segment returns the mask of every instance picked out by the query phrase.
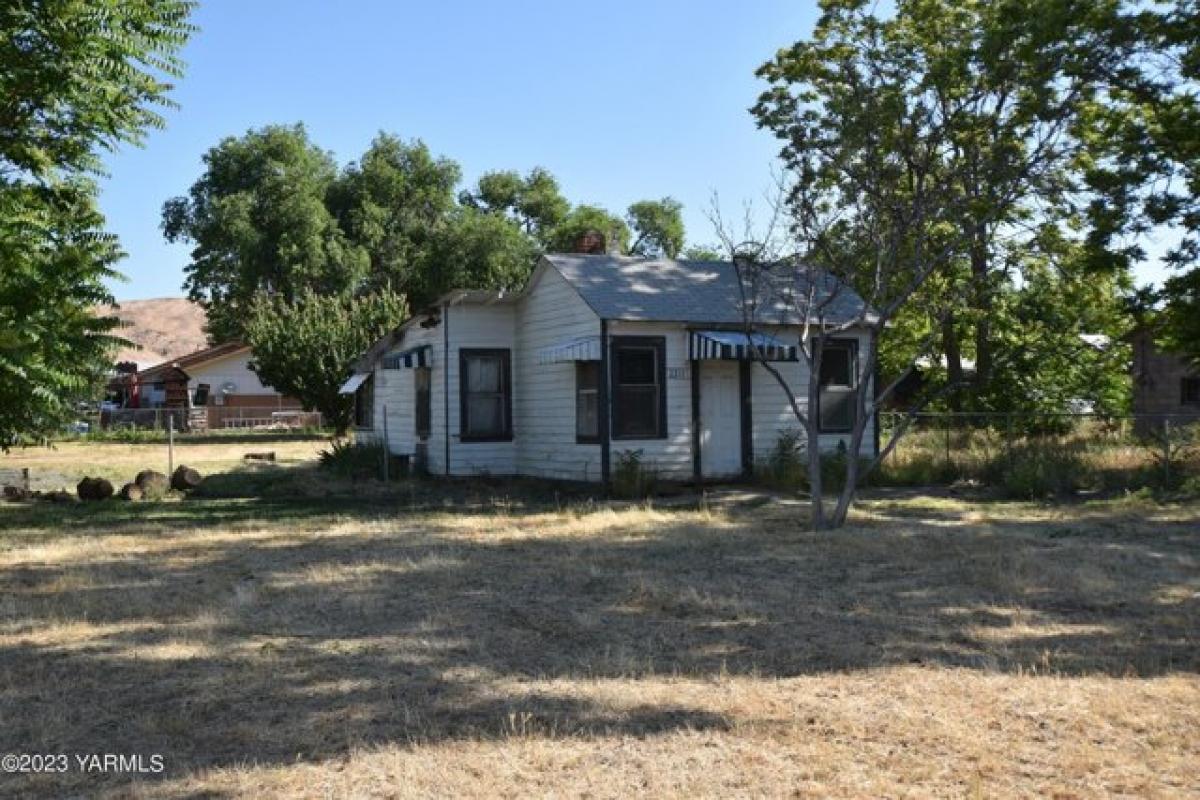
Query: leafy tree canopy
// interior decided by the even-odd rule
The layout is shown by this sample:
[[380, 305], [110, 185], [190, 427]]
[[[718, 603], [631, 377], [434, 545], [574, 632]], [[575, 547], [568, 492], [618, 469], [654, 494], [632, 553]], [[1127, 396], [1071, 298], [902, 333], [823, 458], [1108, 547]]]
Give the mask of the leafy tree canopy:
[[380, 337], [397, 326], [408, 313], [404, 299], [393, 293], [381, 292], [358, 296], [320, 294], [304, 288], [293, 298], [259, 292], [252, 300], [247, 310], [245, 335], [254, 355], [250, 366], [263, 381], [283, 393], [299, 400], [307, 410], [319, 410], [341, 435], [352, 423], [353, 397], [341, 395], [339, 389], [357, 358]]
[[93, 397], [104, 379], [115, 344], [116, 317], [95, 315], [94, 307], [114, 302], [103, 281], [117, 277], [114, 267], [123, 255], [114, 236], [104, 232], [91, 174], [98, 170], [102, 151], [141, 141], [148, 129], [162, 127], [161, 109], [170, 106], [168, 82], [182, 73], [178, 52], [194, 29], [187, 21], [195, 3], [178, 0], [93, 3], [82, 0], [20, 0], [0, 6], [0, 449], [20, 438], [48, 433], [69, 418], [77, 401]]
[[311, 143], [303, 126], [269, 126], [238, 138], [228, 137], [204, 155], [205, 171], [187, 196], [170, 199], [163, 208], [163, 230], [168, 240], [193, 242], [192, 261], [186, 268], [185, 288], [191, 299], [204, 305], [208, 312], [208, 333], [214, 341], [238, 338], [249, 303], [260, 289], [291, 301], [303, 291], [340, 292], [357, 289], [367, 280], [369, 257], [363, 243], [350, 241], [325, 202], [339, 174], [332, 156]]
[[636, 202], [628, 208], [627, 221], [633, 232], [634, 240], [629, 250], [630, 254], [649, 257], [664, 256], [674, 259], [684, 246], [685, 229], [682, 217], [682, 204], [669, 197], [656, 201], [649, 200]]
[[425, 144], [381, 132], [360, 159], [340, 170], [331, 155], [313, 144], [302, 125], [266, 127], [223, 140], [204, 156], [205, 171], [186, 194], [164, 204], [162, 225], [166, 239], [193, 244], [185, 287], [190, 297], [208, 307], [210, 338], [218, 341], [242, 337], [247, 308], [261, 291], [290, 302], [307, 290], [328, 294], [359, 294], [387, 290], [404, 296], [413, 308], [423, 307], [451, 288], [519, 288], [527, 279], [539, 252], [572, 250], [585, 232], [600, 232], [621, 251], [640, 255], [677, 254], [683, 246], [682, 206], [670, 198], [633, 204], [626, 220], [594, 205], [572, 206], [549, 171], [538, 167], [523, 175], [513, 171], [486, 172], [472, 187], [455, 193], [462, 174], [455, 161], [434, 155]]

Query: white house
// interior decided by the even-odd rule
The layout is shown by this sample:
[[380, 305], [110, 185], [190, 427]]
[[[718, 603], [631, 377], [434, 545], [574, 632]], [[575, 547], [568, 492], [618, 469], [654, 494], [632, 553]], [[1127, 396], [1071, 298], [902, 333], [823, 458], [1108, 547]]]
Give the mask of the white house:
[[[571, 254], [543, 256], [525, 289], [518, 293], [472, 290], [452, 291], [371, 348], [342, 389], [356, 394], [357, 440], [385, 443], [391, 453], [413, 459], [434, 475], [521, 475], [581, 481], [607, 481], [622, 450], [641, 451], [642, 462], [667, 479], [724, 478], [746, 474], [772, 449], [781, 431], [800, 427], [782, 388], [748, 346], [738, 275], [732, 264]], [[823, 448], [849, 439], [857, 353], [867, 333], [856, 328], [826, 342], [822, 399]], [[779, 303], [756, 310], [755, 343], [805, 404], [807, 372], [797, 350], [800, 331], [794, 311]], [[827, 322], [855, 320], [863, 306], [857, 294], [831, 280], [827, 282]], [[875, 451], [875, 432], [869, 427], [863, 448]]]

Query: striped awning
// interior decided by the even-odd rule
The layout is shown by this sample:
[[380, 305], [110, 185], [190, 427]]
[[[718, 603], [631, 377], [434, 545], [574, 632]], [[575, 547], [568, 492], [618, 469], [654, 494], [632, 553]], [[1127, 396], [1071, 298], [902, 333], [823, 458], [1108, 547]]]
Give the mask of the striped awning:
[[382, 368], [388, 370], [406, 369], [431, 366], [432, 360], [431, 347], [427, 344], [398, 353], [386, 356], [382, 360]]
[[690, 360], [704, 359], [739, 360], [794, 361], [798, 360], [798, 345], [789, 345], [774, 337], [764, 333], [749, 333], [737, 331], [693, 331], [690, 338], [689, 355]]
[[573, 339], [539, 350], [537, 355], [538, 363], [545, 364], [580, 361], [599, 361], [601, 357], [601, 348], [599, 336], [587, 336]]

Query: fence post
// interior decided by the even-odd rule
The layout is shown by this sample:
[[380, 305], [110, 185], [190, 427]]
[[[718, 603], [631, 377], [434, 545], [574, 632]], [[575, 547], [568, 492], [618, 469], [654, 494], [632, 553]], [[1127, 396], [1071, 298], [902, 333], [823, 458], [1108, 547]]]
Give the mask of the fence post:
[[1164, 419], [1163, 426], [1163, 455], [1164, 477], [1164, 488], [1169, 488], [1171, 480], [1171, 421], [1169, 417]]
[[945, 452], [945, 459], [947, 474], [952, 473], [951, 450], [951, 423], [953, 419], [952, 411], [945, 416], [946, 421], [944, 438]]
[[388, 426], [387, 407], [385, 403], [382, 408], [383, 436], [383, 460], [382, 469], [383, 479], [386, 483], [389, 479], [389, 462], [390, 448], [388, 432]]
[[174, 415], [169, 413], [168, 418], [168, 476], [173, 475], [173, 455], [174, 433]]
[[1006, 415], [1006, 459], [1011, 470], [1013, 460], [1013, 447], [1014, 421], [1013, 412], [1009, 411]]

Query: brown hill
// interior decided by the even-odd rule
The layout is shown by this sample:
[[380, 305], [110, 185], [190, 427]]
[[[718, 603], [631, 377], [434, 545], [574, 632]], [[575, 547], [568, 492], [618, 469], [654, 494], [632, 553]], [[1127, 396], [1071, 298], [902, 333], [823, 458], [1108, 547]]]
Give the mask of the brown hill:
[[[133, 361], [144, 367], [179, 357], [206, 347], [207, 342], [203, 329], [206, 319], [204, 309], [184, 298], [173, 297], [119, 302], [116, 312], [125, 325], [117, 334], [142, 348], [124, 348], [119, 351], [117, 361]], [[113, 309], [102, 309], [109, 313]]]

